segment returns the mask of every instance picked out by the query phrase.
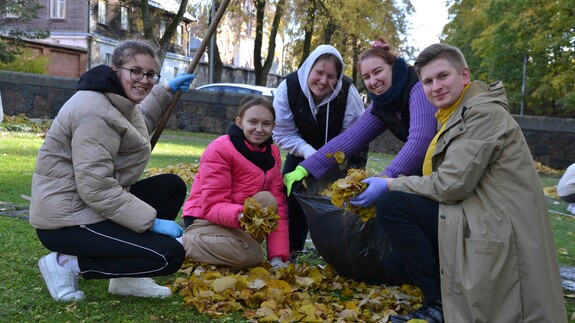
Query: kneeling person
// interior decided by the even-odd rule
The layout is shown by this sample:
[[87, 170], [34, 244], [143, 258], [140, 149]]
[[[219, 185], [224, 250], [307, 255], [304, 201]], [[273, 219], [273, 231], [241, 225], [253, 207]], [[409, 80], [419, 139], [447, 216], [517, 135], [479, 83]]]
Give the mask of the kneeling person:
[[220, 137], [208, 145], [200, 160], [200, 167], [193, 184], [189, 197], [184, 206], [183, 217], [186, 228], [182, 241], [188, 258], [193, 261], [237, 268], [243, 268], [255, 266], [263, 260], [261, 241], [253, 237], [242, 228], [240, 220], [243, 216], [244, 204], [247, 198], [253, 198], [264, 207], [276, 208], [280, 219], [276, 230], [267, 235], [267, 258], [274, 267], [284, 266], [289, 257], [289, 245], [286, 197], [283, 191], [283, 184], [281, 170], [281, 159], [279, 149], [273, 143], [271, 136], [275, 123], [275, 112], [270, 100], [262, 96], [249, 96], [242, 100], [235, 124], [230, 125], [227, 134]]

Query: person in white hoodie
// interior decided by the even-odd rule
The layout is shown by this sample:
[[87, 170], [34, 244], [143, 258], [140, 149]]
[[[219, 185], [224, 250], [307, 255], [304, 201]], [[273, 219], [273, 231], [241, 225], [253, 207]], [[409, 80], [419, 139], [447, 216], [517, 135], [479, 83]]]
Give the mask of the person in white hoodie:
[[569, 203], [567, 209], [571, 214], [575, 215], [575, 162], [567, 168], [565, 172], [560, 179], [557, 186], [557, 192], [560, 197], [565, 201]]
[[[284, 149], [288, 152], [282, 172], [284, 175], [294, 170], [299, 163], [314, 153], [332, 138], [351, 126], [365, 112], [365, 106], [356, 88], [349, 77], [344, 76], [344, 62], [339, 52], [332, 45], [320, 45], [311, 53], [298, 70], [286, 76], [285, 80], [281, 82], [275, 95], [273, 103], [276, 114], [276, 126], [273, 132], [273, 139], [280, 148]], [[289, 218], [290, 249], [293, 260], [299, 251], [303, 250], [308, 230], [307, 223], [303, 211], [293, 196], [288, 198]], [[367, 147], [362, 151], [359, 163], [365, 165]]]

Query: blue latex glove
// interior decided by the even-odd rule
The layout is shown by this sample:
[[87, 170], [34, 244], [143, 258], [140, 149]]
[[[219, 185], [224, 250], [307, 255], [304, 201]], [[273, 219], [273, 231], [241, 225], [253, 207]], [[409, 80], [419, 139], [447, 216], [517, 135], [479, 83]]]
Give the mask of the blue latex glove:
[[183, 92], [189, 91], [191, 83], [192, 83], [196, 76], [193, 74], [180, 74], [169, 82], [169, 86], [172, 92], [175, 93], [179, 90]]
[[355, 206], [366, 208], [373, 206], [376, 202], [380, 195], [384, 192], [388, 191], [387, 182], [387, 178], [377, 177], [370, 177], [361, 181], [369, 185], [368, 186], [365, 191], [355, 197], [350, 199], [350, 203]]
[[155, 233], [161, 234], [169, 236], [173, 238], [177, 238], [182, 236], [184, 231], [183, 231], [182, 227], [175, 222], [169, 220], [159, 219], [155, 218], [155, 223], [151, 231]]
[[286, 186], [287, 190], [287, 196], [289, 196], [290, 195], [292, 186], [294, 182], [299, 181], [303, 179], [309, 175], [308, 171], [302, 166], [298, 165], [295, 169], [295, 170], [291, 172], [286, 174], [283, 179], [284, 185]]

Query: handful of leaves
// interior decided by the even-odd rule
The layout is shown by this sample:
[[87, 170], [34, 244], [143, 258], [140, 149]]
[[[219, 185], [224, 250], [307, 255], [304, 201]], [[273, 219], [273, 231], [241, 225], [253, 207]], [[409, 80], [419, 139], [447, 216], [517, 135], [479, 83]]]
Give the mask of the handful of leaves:
[[355, 214], [360, 215], [363, 222], [375, 217], [375, 205], [368, 208], [364, 208], [353, 205], [349, 202], [350, 199], [360, 194], [367, 188], [367, 185], [361, 181], [371, 176], [366, 170], [360, 169], [352, 168], [349, 169], [345, 178], [339, 179], [332, 184], [331, 185], [331, 200], [332, 204], [343, 209], [351, 212]]
[[280, 217], [272, 207], [263, 206], [253, 198], [247, 198], [244, 203], [243, 217], [239, 220], [245, 230], [257, 240], [265, 238], [265, 235], [277, 229], [278, 227], [278, 221]]

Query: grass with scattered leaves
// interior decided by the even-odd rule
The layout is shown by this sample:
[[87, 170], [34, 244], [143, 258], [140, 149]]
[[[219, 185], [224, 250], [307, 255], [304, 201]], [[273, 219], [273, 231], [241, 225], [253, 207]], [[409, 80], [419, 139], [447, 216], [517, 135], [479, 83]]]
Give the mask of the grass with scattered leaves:
[[[33, 229], [24, 218], [0, 217], [0, 280], [0, 321], [69, 322], [135, 322], [148, 321], [171, 322], [176, 321], [199, 322], [238, 322], [247, 321], [238, 314], [226, 314], [216, 319], [200, 314], [193, 308], [185, 306], [181, 296], [177, 295], [168, 299], [149, 299], [111, 295], [107, 291], [108, 282], [104, 280], [80, 281], [80, 288], [87, 294], [87, 299], [81, 302], [67, 304], [53, 301], [47, 291], [37, 266], [37, 260], [48, 252], [39, 242]], [[19, 204], [26, 204], [21, 195], [30, 195], [31, 176], [34, 168], [35, 158], [43, 140], [41, 136], [22, 127], [12, 127], [6, 131], [5, 125], [0, 130], [0, 202]], [[192, 133], [177, 131], [165, 131], [155, 147], [148, 168], [163, 168], [177, 164], [196, 164], [206, 145], [214, 139], [216, 135]], [[558, 249], [559, 259], [562, 266], [575, 266], [575, 219], [564, 214], [567, 204], [555, 197], [548, 196], [549, 215]], [[374, 171], [383, 169], [395, 156], [371, 153], [367, 168]], [[300, 256], [300, 260], [312, 265], [324, 265], [322, 259], [315, 252], [311, 251]], [[556, 185], [560, 175], [554, 174], [550, 175], [542, 174], [542, 188]], [[571, 298], [565, 298], [569, 317], [575, 312], [575, 301]], [[173, 283], [181, 274], [155, 279], [162, 284]]]

